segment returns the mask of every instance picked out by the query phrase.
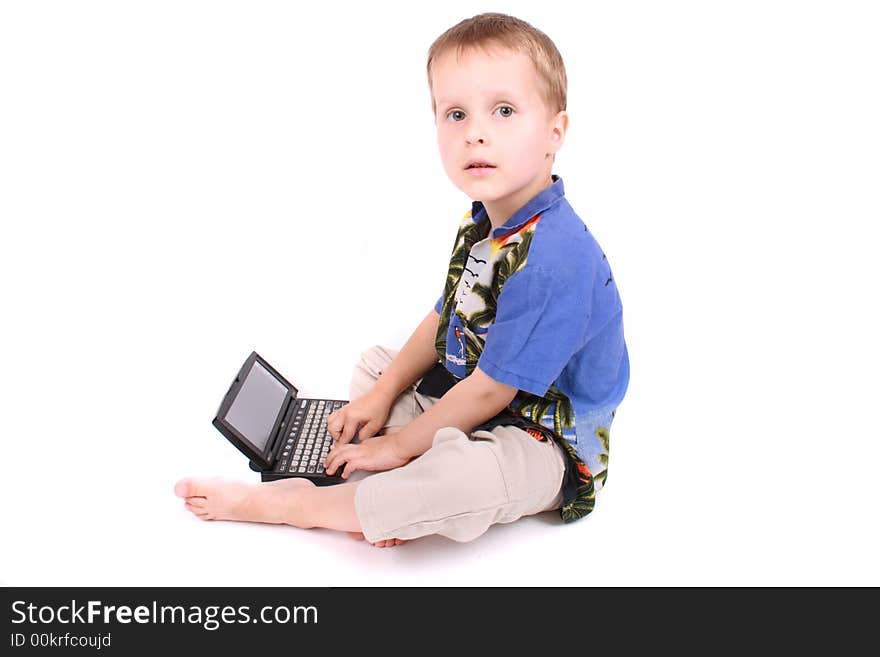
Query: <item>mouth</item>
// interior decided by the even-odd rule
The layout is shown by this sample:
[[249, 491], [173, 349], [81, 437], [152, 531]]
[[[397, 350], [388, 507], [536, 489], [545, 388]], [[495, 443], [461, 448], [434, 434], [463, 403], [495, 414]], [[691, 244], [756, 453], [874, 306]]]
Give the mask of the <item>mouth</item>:
[[495, 166], [490, 163], [483, 160], [470, 160], [465, 167], [465, 171], [472, 177], [478, 178], [488, 176], [492, 174], [496, 168]]
[[471, 160], [465, 165], [465, 170], [480, 169], [494, 169], [495, 165], [483, 160]]

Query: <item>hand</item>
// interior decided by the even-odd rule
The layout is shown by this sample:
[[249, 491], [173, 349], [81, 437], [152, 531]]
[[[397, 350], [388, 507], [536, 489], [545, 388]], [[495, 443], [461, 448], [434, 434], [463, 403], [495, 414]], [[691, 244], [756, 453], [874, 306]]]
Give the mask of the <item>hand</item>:
[[328, 416], [327, 427], [334, 440], [341, 444], [350, 443], [356, 435], [361, 441], [373, 437], [384, 425], [389, 416], [391, 406], [393, 402], [374, 388], [364, 396], [342, 407]]
[[325, 465], [326, 473], [332, 475], [345, 462], [341, 477], [346, 480], [355, 470], [380, 471], [389, 470], [406, 464], [410, 459], [402, 455], [397, 438], [400, 434], [396, 434], [377, 436], [366, 442], [359, 444], [350, 444], [334, 443], [328, 454]]

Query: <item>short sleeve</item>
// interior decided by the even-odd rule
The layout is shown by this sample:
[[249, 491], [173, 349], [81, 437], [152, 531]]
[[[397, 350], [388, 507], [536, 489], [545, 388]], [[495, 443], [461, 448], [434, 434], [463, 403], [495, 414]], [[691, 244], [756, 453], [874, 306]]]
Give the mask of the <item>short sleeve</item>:
[[573, 270], [554, 270], [528, 266], [507, 280], [498, 299], [495, 319], [488, 331], [478, 367], [494, 380], [542, 397], [557, 379], [573, 356], [584, 345], [591, 311], [592, 273]]
[[442, 294], [437, 301], [434, 306], [435, 311], [439, 314], [441, 314], [444, 300], [444, 296]]

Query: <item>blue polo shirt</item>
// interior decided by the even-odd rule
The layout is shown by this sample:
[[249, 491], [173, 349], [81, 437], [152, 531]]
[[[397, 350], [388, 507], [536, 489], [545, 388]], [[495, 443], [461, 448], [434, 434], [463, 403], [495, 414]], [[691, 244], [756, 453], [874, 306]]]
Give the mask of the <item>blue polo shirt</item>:
[[[520, 390], [510, 408], [564, 436], [587, 465], [594, 477], [607, 469], [608, 431], [615, 410], [623, 398], [629, 382], [629, 361], [624, 337], [621, 299], [608, 261], [596, 240], [566, 200], [561, 177], [553, 175], [553, 183], [530, 200], [499, 227], [493, 230], [482, 203], [474, 202], [459, 226], [444, 293], [434, 306], [441, 318], [437, 339], [439, 355], [449, 372], [462, 379], [478, 367], [493, 379]], [[600, 488], [605, 476], [597, 478]]]

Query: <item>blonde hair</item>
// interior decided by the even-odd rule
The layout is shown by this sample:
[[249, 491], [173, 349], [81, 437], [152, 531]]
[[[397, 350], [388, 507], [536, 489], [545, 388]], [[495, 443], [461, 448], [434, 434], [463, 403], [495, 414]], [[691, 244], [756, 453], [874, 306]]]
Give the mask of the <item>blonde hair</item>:
[[528, 23], [515, 17], [499, 13], [483, 13], [464, 20], [449, 29], [436, 39], [429, 49], [427, 64], [428, 85], [431, 91], [432, 111], [436, 114], [436, 106], [432, 86], [432, 64], [441, 54], [454, 49], [458, 59], [466, 49], [479, 48], [486, 50], [492, 46], [499, 46], [528, 56], [534, 65], [542, 85], [542, 95], [551, 115], [566, 109], [567, 79], [563, 60], [554, 43], [548, 36]]

